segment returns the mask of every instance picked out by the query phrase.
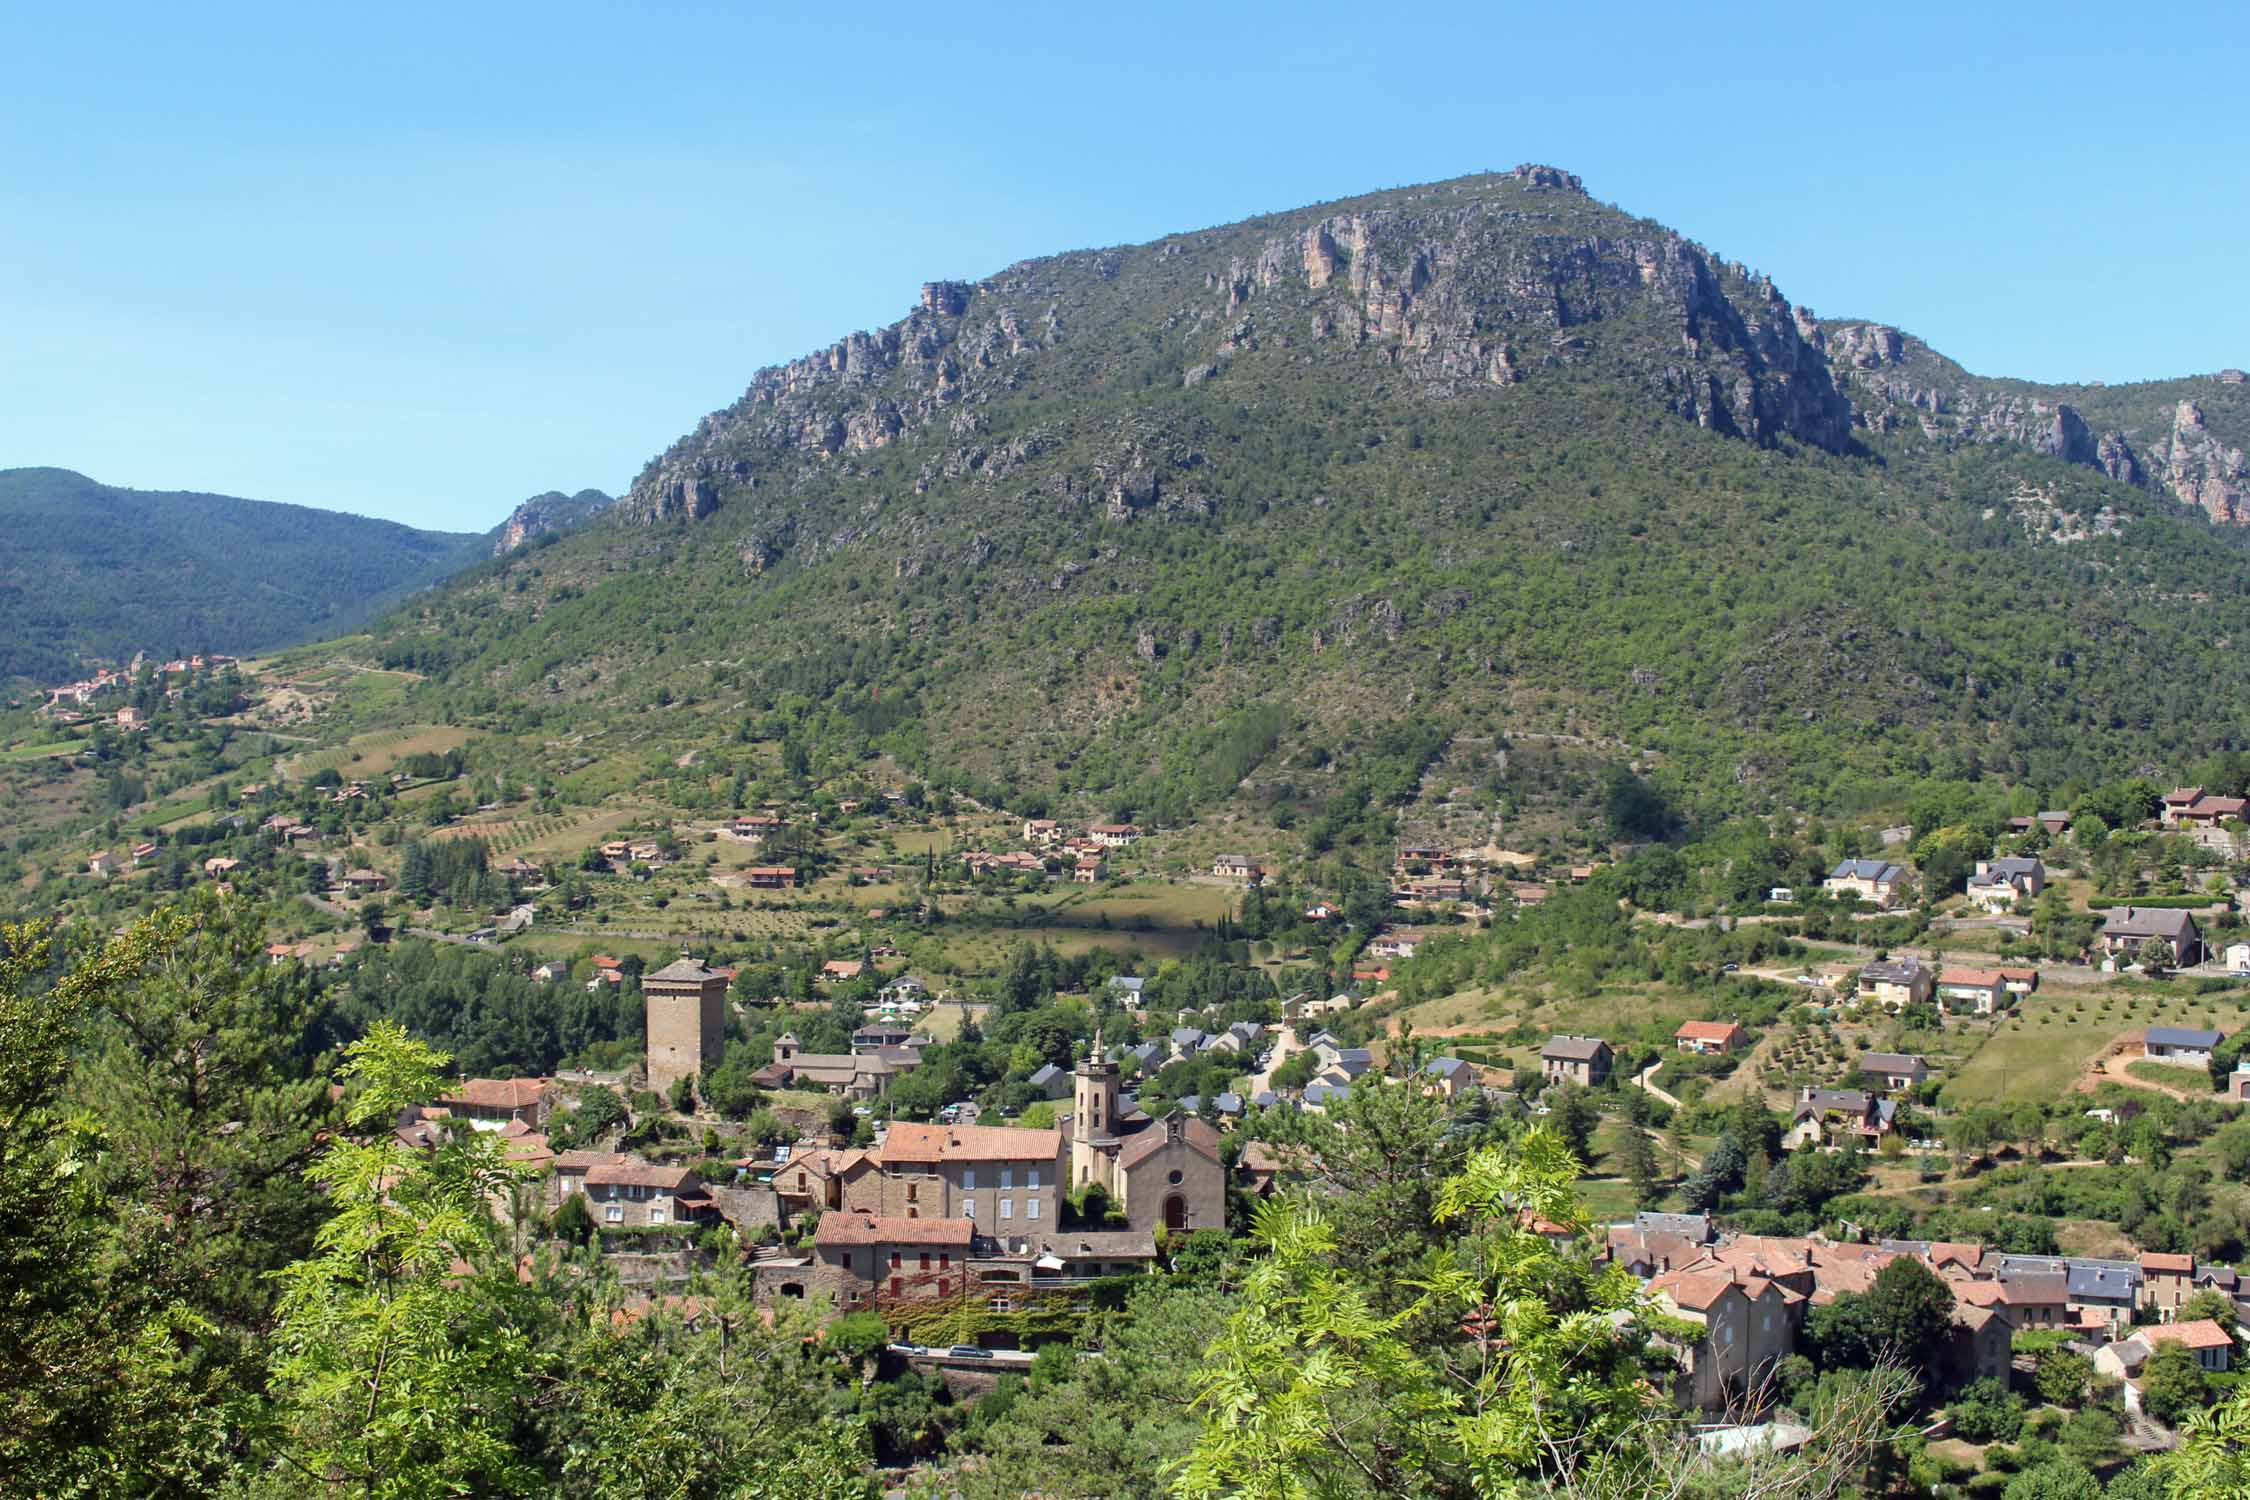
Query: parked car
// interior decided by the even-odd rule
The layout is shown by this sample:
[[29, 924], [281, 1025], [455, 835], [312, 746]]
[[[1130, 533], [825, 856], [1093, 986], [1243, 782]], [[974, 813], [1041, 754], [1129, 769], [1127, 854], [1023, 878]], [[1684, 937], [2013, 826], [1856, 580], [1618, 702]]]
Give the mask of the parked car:
[[993, 1358], [992, 1351], [974, 1345], [954, 1345], [946, 1352], [950, 1357], [965, 1358]]

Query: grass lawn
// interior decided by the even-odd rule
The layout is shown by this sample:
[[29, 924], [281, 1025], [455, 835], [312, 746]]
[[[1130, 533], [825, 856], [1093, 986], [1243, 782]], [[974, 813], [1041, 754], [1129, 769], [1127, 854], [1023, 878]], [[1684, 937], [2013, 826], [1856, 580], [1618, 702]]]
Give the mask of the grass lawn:
[[1636, 1210], [1637, 1200], [1633, 1186], [1628, 1180], [1609, 1178], [1580, 1178], [1576, 1187], [1592, 1221], [1597, 1224], [1631, 1219]]
[[[2017, 1016], [1999, 1026], [1953, 1074], [1941, 1095], [1945, 1104], [2055, 1099], [2115, 1041], [2152, 1024], [2216, 1028], [2231, 1032], [2243, 1025], [2244, 1009], [2239, 999], [2192, 995], [2184, 986], [2116, 986], [2071, 992], [2059, 988], [2026, 998]], [[2200, 1070], [2171, 1070], [2194, 1073], [2193, 1090], [2208, 1092], [2208, 1077]], [[2154, 1081], [2176, 1082], [2168, 1076]]]
[[2208, 1070], [2191, 1066], [2171, 1064], [2143, 1058], [2128, 1063], [2126, 1070], [2133, 1078], [2196, 1095], [2212, 1092]]
[[1942, 1097], [1947, 1105], [2032, 1099], [2044, 1102], [2060, 1095], [2110, 1043], [2131, 1026], [2113, 1014], [2105, 1020], [2092, 1008], [2073, 1018], [2068, 1005], [2058, 998], [2032, 996], [2021, 1005], [2018, 1017], [1997, 1028], [1944, 1086]]

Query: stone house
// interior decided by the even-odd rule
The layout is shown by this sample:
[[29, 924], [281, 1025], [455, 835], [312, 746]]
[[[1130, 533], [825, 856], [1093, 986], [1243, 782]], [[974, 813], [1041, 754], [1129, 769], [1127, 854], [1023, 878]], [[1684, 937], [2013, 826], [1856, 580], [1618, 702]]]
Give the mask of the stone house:
[[1543, 1048], [1541, 1056], [1543, 1076], [1547, 1084], [1574, 1083], [1586, 1087], [1597, 1087], [1608, 1081], [1614, 1062], [1614, 1054], [1605, 1040], [1595, 1037], [1572, 1035], [1559, 1035], [1550, 1038]]
[[2065, 1262], [2067, 1307], [2073, 1322], [2085, 1327], [2106, 1324], [2114, 1328], [2128, 1324], [2139, 1301], [2140, 1274], [2137, 1263], [2102, 1261], [2074, 1257]]
[[1904, 956], [1876, 960], [1862, 967], [1857, 979], [1857, 994], [1862, 1001], [1870, 1000], [1894, 1010], [1930, 1000], [1934, 992], [1935, 978], [1931, 969], [1915, 956]]
[[843, 1210], [824, 1213], [815, 1229], [813, 1258], [807, 1283], [800, 1285], [784, 1280], [772, 1290], [781, 1297], [799, 1297], [814, 1289], [827, 1293], [836, 1309], [843, 1312], [878, 1309], [884, 1301], [937, 1300], [962, 1291], [968, 1274], [967, 1261], [978, 1231], [967, 1218], [910, 1217]]
[[2107, 1378], [2127, 1382], [2128, 1407], [2137, 1410], [2139, 1393], [2135, 1384], [2149, 1358], [2165, 1343], [2177, 1343], [2191, 1350], [2200, 1368], [2209, 1373], [2223, 1373], [2230, 1369], [2234, 1338], [2216, 1322], [2208, 1319], [2143, 1327], [2098, 1351], [2094, 1357], [2095, 1372]]
[[2155, 1313], [2161, 1321], [2171, 1321], [2195, 1287], [2196, 1261], [2192, 1254], [2143, 1253], [2139, 1258], [2138, 1264], [2141, 1275], [2138, 1305], [2141, 1309]]
[[469, 1079], [450, 1086], [435, 1102], [453, 1116], [482, 1129], [496, 1130], [514, 1121], [536, 1130], [544, 1127], [552, 1113], [555, 1101], [552, 1080], [544, 1078], [521, 1079]]
[[2104, 954], [2114, 959], [2136, 961], [2143, 945], [2153, 940], [2168, 950], [2170, 967], [2185, 967], [2199, 961], [2202, 951], [2200, 931], [2191, 913], [2182, 909], [2127, 906], [2110, 908], [2096, 940]]
[[885, 1217], [961, 1219], [985, 1234], [998, 1235], [1057, 1227], [1063, 1190], [1063, 1138], [1059, 1131], [968, 1125], [956, 1126], [895, 1122], [878, 1149], [877, 1212]]
[[656, 1165], [627, 1159], [621, 1162], [589, 1166], [583, 1174], [583, 1190], [597, 1223], [609, 1226], [657, 1226], [695, 1222], [708, 1216], [714, 1204], [699, 1176], [691, 1168]]
[[1861, 1145], [1871, 1147], [1896, 1127], [1896, 1103], [1863, 1090], [1835, 1090], [1806, 1086], [1794, 1111], [1791, 1128], [1784, 1138], [1784, 1144], [1793, 1150], [1808, 1144], [1825, 1147], [1840, 1145], [1847, 1138], [1856, 1139]]
[[1446, 1099], [1456, 1098], [1477, 1088], [1477, 1074], [1474, 1066], [1459, 1058], [1442, 1057], [1429, 1060], [1424, 1066], [1423, 1073], [1425, 1084]]
[[1753, 1408], [1779, 1363], [1794, 1351], [1794, 1318], [1790, 1299], [1799, 1298], [1770, 1279], [1711, 1270], [1666, 1271], [1649, 1281], [1647, 1289], [1665, 1311], [1700, 1328], [1700, 1336], [1680, 1347], [1681, 1368], [1675, 1393], [1683, 1406], [1708, 1413]]

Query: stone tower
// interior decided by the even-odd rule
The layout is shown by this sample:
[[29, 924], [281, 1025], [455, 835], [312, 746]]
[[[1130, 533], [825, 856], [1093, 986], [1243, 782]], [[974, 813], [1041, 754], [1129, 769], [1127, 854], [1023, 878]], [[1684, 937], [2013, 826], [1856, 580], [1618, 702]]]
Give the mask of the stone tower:
[[1119, 1100], [1119, 1066], [1105, 1055], [1098, 1029], [1089, 1056], [1074, 1068], [1074, 1096], [1071, 1129], [1071, 1185], [1075, 1187], [1097, 1182], [1113, 1192], [1109, 1168], [1117, 1142], [1113, 1126]]
[[684, 951], [679, 959], [642, 980], [646, 1006], [647, 1070], [648, 1088], [663, 1094], [681, 1077], [693, 1077], [718, 1060], [724, 1048], [726, 977], [709, 969]]

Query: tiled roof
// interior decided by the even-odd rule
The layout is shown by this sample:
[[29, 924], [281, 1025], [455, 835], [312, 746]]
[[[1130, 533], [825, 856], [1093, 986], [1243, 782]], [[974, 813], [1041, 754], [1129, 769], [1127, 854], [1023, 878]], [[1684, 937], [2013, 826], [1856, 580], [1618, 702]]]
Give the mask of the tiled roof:
[[500, 1080], [479, 1078], [464, 1080], [441, 1096], [441, 1103], [499, 1109], [516, 1109], [529, 1107], [537, 1102], [549, 1085], [549, 1079], [537, 1078]]
[[1055, 1129], [1038, 1130], [985, 1126], [952, 1126], [899, 1122], [892, 1125], [880, 1150], [884, 1164], [934, 1164], [950, 1161], [1053, 1161], [1060, 1153], [1060, 1135]]
[[975, 1224], [969, 1219], [924, 1219], [830, 1210], [821, 1216], [814, 1234], [817, 1247], [856, 1247], [888, 1244], [968, 1248], [975, 1236]]
[[1608, 1044], [1602, 1038], [1579, 1036], [1554, 1036], [1548, 1041], [1542, 1051], [1542, 1057], [1571, 1061], [1592, 1061], [1602, 1052], [1608, 1050]]
[[648, 982], [666, 983], [701, 984], [721, 977], [698, 961], [686, 956], [682, 956], [654, 973], [644, 976], [644, 987]]
[[588, 1186], [638, 1186], [676, 1192], [698, 1182], [697, 1174], [689, 1168], [628, 1161], [622, 1163], [593, 1166], [585, 1173]]
[[1706, 1312], [1719, 1301], [1734, 1284], [1730, 1276], [1706, 1272], [1673, 1271], [1661, 1274], [1649, 1280], [1647, 1288], [1650, 1292], [1668, 1295], [1675, 1305], [1688, 1310]]
[[2152, 1344], [2163, 1342], [2177, 1342], [2191, 1349], [2232, 1348], [2233, 1337], [2214, 1320], [2201, 1319], [2182, 1323], [2158, 1324], [2137, 1329], [2135, 1334]]
[[1675, 1039], [1716, 1041], [1723, 1042], [1731, 1040], [1741, 1035], [1741, 1029], [1735, 1022], [1727, 1022], [1692, 1020], [1682, 1023], [1675, 1034]]

